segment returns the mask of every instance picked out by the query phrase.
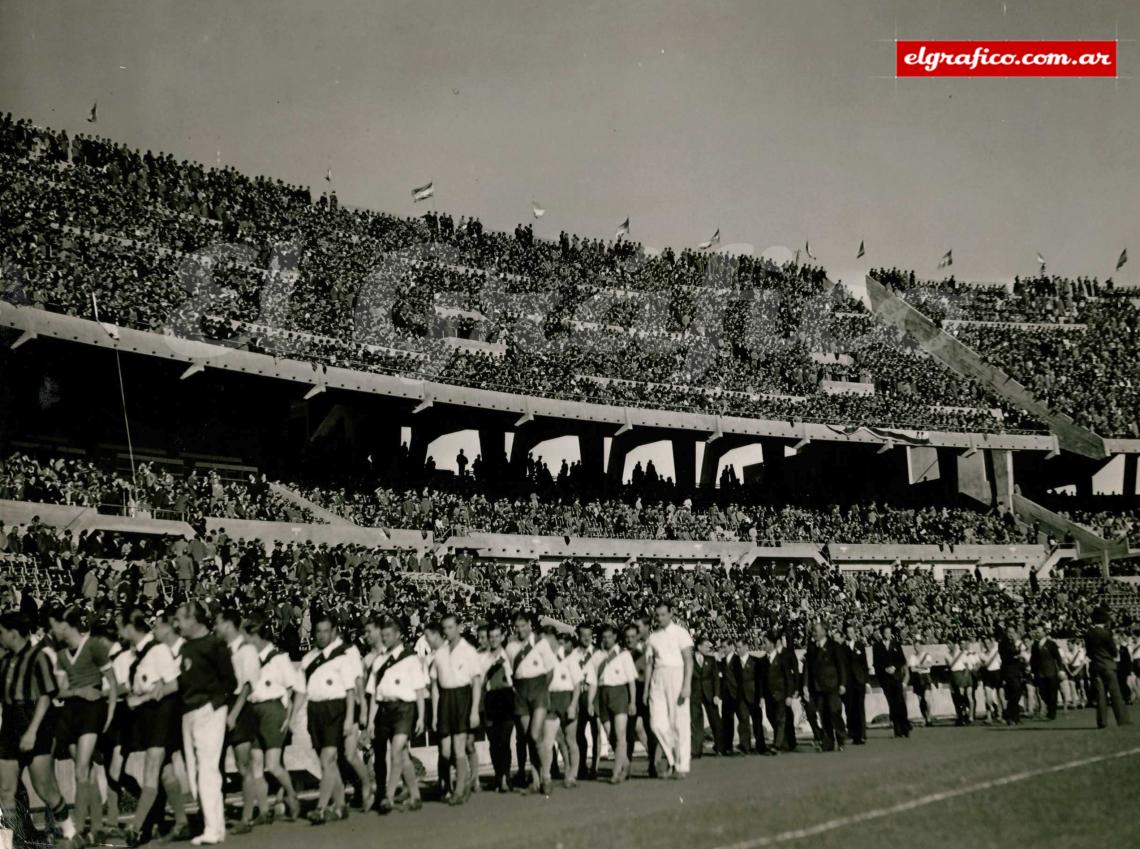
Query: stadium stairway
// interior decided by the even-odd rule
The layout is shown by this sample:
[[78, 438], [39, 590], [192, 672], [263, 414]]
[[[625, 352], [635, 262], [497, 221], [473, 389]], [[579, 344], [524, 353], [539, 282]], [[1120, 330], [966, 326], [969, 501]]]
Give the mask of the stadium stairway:
[[1029, 524], [1035, 523], [1051, 532], [1059, 540], [1073, 539], [1077, 546], [1077, 559], [1086, 560], [1094, 559], [1102, 561], [1106, 566], [1109, 561], [1130, 556], [1129, 538], [1125, 536], [1115, 541], [1109, 540], [1090, 529], [1015, 492], [1013, 496], [1013, 508], [1018, 518]]
[[270, 489], [282, 498], [307, 511], [320, 522], [336, 526], [354, 526], [354, 523], [338, 513], [327, 509], [304, 497], [294, 490], [278, 482], [269, 482]]
[[1056, 412], [1040, 401], [1025, 387], [1002, 370], [988, 363], [977, 353], [946, 332], [928, 317], [868, 274], [865, 279], [873, 315], [880, 321], [905, 333], [942, 364], [955, 372], [984, 384], [1009, 402], [1048, 424], [1060, 448], [1092, 459], [1106, 459], [1109, 455], [1104, 439], [1092, 431], [1076, 424], [1069, 415]]

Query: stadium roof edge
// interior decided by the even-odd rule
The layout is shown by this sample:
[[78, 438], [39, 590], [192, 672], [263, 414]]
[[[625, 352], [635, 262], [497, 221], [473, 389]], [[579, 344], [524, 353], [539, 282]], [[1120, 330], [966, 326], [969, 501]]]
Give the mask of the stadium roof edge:
[[[799, 421], [757, 419], [562, 400], [333, 367], [314, 372], [313, 364], [153, 332], [102, 324], [95, 321], [0, 301], [0, 326], [42, 337], [166, 359], [184, 365], [200, 364], [208, 368], [286, 380], [311, 389], [315, 387], [384, 396], [421, 404], [426, 401], [518, 417], [530, 416], [589, 424], [613, 424], [615, 431], [625, 426], [691, 433], [702, 438], [717, 435], [846, 443], [882, 446], [892, 441], [905, 445], [952, 448], [967, 451], [982, 449], [1050, 452], [1057, 448], [1053, 434], [979, 433], [855, 427]], [[1109, 453], [1140, 453], [1140, 439], [1105, 439]]]

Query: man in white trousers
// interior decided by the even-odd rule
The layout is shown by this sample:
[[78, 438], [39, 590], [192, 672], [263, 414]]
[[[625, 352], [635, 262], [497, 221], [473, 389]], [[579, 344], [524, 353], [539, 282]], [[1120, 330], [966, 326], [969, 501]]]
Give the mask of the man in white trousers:
[[180, 632], [184, 640], [180, 654], [179, 691], [183, 708], [182, 725], [185, 759], [192, 790], [196, 790], [204, 822], [203, 832], [190, 841], [195, 845], [211, 845], [223, 842], [226, 837], [220, 761], [225, 743], [228, 699], [237, 686], [229, 649], [224, 642], [212, 634], [207, 624], [211, 619], [200, 602], [188, 601], [179, 608], [177, 618]]
[[689, 774], [691, 751], [691, 722], [689, 701], [693, 663], [693, 641], [688, 631], [674, 622], [671, 603], [660, 600], [655, 609], [658, 628], [650, 633], [646, 641], [646, 679], [648, 683], [648, 699], [651, 728], [667, 761], [667, 768], [661, 773], [662, 777], [683, 779]]

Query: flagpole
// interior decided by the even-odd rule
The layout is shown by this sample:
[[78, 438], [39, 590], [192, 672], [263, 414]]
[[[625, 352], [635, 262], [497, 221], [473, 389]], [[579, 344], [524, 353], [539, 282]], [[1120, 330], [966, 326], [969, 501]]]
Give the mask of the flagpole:
[[[121, 365], [121, 354], [117, 344], [114, 348], [120, 395], [121, 407], [128, 446], [128, 452], [131, 469], [132, 483], [137, 484], [137, 477], [135, 460], [125, 394], [125, 385]], [[93, 291], [91, 297], [95, 321], [100, 324], [96, 297]]]

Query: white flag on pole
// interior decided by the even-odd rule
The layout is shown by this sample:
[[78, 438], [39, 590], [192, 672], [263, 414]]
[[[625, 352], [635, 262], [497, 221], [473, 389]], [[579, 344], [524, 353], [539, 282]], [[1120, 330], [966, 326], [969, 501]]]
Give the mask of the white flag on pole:
[[710, 239], [697, 245], [702, 250], [707, 250], [716, 246], [719, 246], [720, 242], [720, 232], [718, 228]]

